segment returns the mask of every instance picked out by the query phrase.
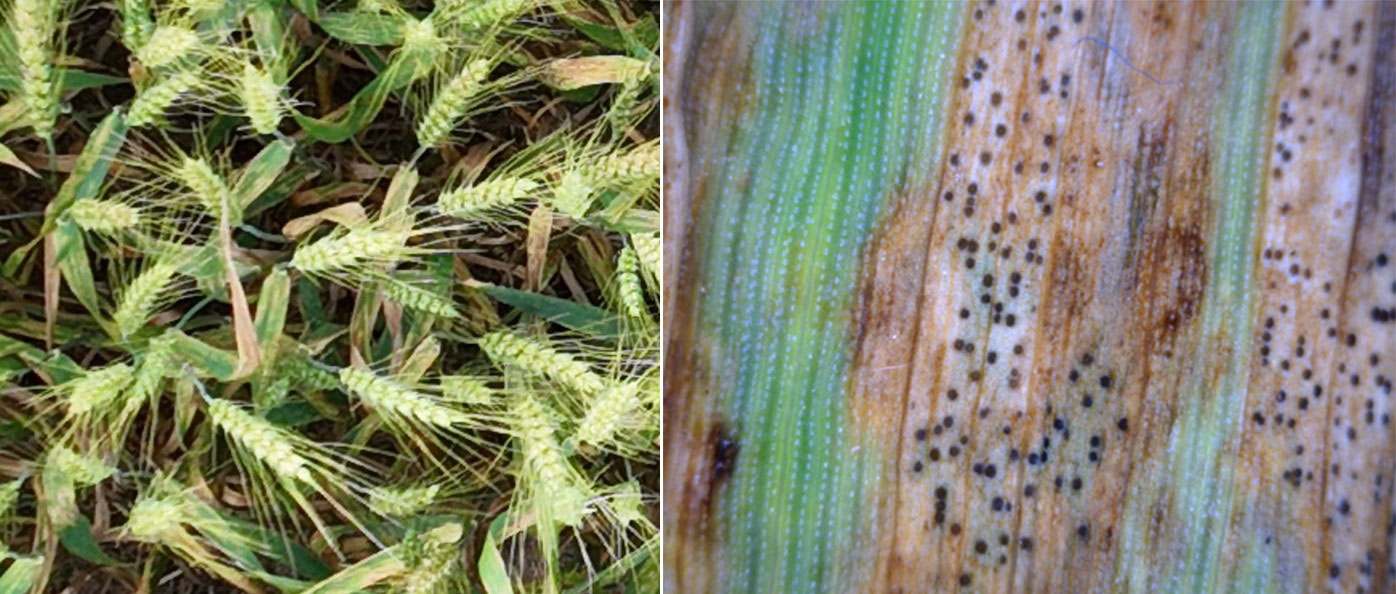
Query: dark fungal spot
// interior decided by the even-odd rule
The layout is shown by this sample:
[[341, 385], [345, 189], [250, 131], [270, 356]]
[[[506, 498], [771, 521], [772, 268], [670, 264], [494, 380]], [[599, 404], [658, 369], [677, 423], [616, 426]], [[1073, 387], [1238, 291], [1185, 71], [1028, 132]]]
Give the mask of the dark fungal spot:
[[712, 453], [712, 474], [714, 483], [721, 483], [729, 479], [735, 467], [740, 449], [740, 445], [724, 423], [717, 423], [709, 430], [708, 441], [709, 447]]

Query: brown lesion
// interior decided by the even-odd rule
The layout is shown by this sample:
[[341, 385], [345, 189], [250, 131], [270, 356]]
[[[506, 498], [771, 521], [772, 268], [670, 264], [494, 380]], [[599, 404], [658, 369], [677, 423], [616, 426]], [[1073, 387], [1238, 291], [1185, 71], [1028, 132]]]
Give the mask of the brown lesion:
[[898, 565], [892, 556], [895, 531], [904, 529], [893, 522], [905, 456], [901, 449], [909, 376], [917, 346], [917, 326], [924, 297], [922, 293], [926, 261], [926, 246], [937, 205], [936, 197], [928, 187], [895, 192], [884, 198], [889, 206], [865, 244], [850, 321], [851, 357], [847, 388], [849, 424], [855, 447], [869, 447], [881, 453], [882, 468], [875, 472], [881, 475], [876, 492], [865, 494], [865, 501], [879, 511], [867, 515], [880, 523], [863, 530], [874, 540], [867, 546], [877, 546], [881, 554], [875, 567], [861, 567], [852, 572], [850, 587], [867, 591], [881, 591], [886, 574], [880, 569]]

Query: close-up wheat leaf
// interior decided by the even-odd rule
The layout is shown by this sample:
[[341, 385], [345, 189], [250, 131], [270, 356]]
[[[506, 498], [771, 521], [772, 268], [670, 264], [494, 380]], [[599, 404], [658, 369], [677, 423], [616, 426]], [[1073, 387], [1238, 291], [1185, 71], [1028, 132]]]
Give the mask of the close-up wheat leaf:
[[1396, 159], [1396, 5], [1391, 2], [987, 2], [666, 2], [664, 37], [664, 585], [667, 591], [810, 592], [1386, 592], [1396, 588], [1396, 548], [1392, 534], [1396, 439], [1389, 425], [1396, 365]]

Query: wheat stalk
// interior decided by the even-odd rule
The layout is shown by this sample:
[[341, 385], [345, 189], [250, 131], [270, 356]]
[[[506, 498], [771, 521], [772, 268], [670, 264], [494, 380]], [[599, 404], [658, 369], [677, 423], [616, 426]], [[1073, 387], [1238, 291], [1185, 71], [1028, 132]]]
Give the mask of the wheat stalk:
[[499, 364], [517, 368], [534, 375], [547, 377], [581, 393], [591, 395], [600, 392], [605, 386], [604, 380], [587, 366], [570, 355], [508, 331], [495, 331], [480, 337], [479, 344], [489, 358]]
[[392, 380], [380, 377], [370, 372], [350, 367], [340, 369], [339, 376], [343, 385], [378, 411], [416, 420], [431, 425], [442, 427], [449, 427], [469, 420], [464, 414], [436, 403], [430, 397], [410, 389]]
[[232, 401], [224, 399], [213, 399], [209, 404], [208, 409], [211, 420], [227, 434], [231, 440], [240, 445], [280, 476], [292, 478], [307, 484], [315, 485], [310, 469], [310, 461], [296, 453], [296, 447], [291, 435], [262, 418], [245, 411]]
[[437, 206], [444, 213], [461, 218], [469, 218], [514, 203], [527, 197], [542, 184], [524, 177], [506, 177], [487, 181], [467, 187], [459, 188], [442, 193], [438, 199]]

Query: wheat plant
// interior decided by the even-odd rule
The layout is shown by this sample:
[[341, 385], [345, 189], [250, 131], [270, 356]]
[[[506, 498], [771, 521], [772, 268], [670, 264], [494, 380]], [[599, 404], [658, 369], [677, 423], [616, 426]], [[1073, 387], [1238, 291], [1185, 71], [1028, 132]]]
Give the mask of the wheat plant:
[[[0, 458], [0, 591], [389, 593], [658, 591], [659, 397], [657, 299], [658, 178], [648, 169], [656, 158], [658, 13], [648, 2], [493, 0], [487, 2], [130, 0], [81, 6], [49, 0], [11, 0], [0, 5], [0, 183]], [[584, 176], [583, 209], [562, 209], [555, 189], [566, 176]]]

